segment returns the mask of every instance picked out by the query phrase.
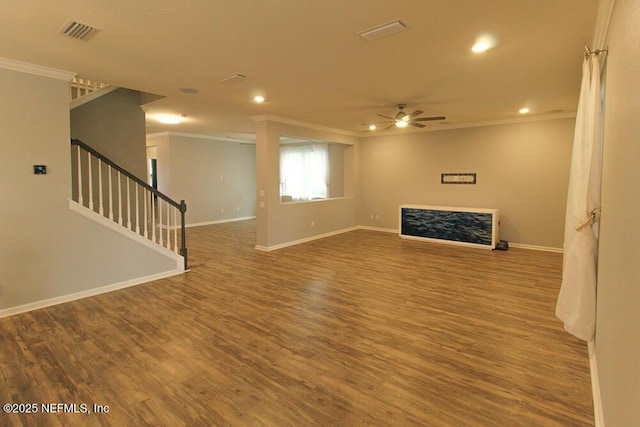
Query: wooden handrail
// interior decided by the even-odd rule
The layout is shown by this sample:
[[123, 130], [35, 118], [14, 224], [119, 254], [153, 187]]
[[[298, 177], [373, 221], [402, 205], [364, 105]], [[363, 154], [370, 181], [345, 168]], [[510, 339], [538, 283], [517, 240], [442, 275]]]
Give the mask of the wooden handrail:
[[71, 145], [79, 147], [117, 171], [138, 185], [177, 209], [180, 213], [181, 217], [180, 223], [181, 231], [181, 245], [179, 253], [184, 259], [184, 267], [187, 271], [187, 259], [185, 213], [188, 209], [184, 200], [177, 202], [151, 186], [102, 154], [78, 139], [71, 139]]

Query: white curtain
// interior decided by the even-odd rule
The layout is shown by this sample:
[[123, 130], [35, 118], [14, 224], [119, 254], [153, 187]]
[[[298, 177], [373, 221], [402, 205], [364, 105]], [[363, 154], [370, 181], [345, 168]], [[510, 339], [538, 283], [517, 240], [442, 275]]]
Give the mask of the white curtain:
[[281, 195], [286, 196], [291, 196], [292, 200], [306, 200], [328, 198], [329, 162], [328, 144], [309, 144], [307, 145], [282, 145], [280, 151], [280, 169]]
[[556, 308], [556, 316], [562, 320], [567, 331], [579, 338], [588, 341], [593, 339], [595, 330], [596, 308], [596, 288], [597, 236], [595, 230], [599, 219], [600, 203], [602, 144], [602, 125], [601, 67], [599, 54], [590, 54], [585, 59], [583, 66], [583, 77], [576, 121], [565, 223], [564, 256], [562, 282]]

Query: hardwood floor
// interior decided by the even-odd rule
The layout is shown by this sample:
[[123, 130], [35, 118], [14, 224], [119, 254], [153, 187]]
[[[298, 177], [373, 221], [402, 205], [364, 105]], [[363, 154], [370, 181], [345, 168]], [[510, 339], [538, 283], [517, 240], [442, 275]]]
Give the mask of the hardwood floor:
[[[565, 333], [553, 313], [560, 282], [562, 255], [511, 248], [504, 253], [401, 240], [397, 235], [360, 230], [268, 253], [255, 251], [254, 221], [247, 221], [187, 229], [192, 270], [186, 274], [0, 320], [0, 403], [38, 403], [39, 414], [0, 414], [0, 425], [19, 426], [75, 425], [330, 426], [378, 425], [399, 426], [593, 426], [593, 414], [586, 344]], [[42, 414], [41, 403], [65, 403], [109, 405], [109, 413], [70, 413]]]

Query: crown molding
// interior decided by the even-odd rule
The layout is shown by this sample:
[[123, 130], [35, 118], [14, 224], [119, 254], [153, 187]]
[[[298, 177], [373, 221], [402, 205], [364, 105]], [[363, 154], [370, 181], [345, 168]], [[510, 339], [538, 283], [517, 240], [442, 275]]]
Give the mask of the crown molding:
[[237, 137], [219, 136], [188, 133], [181, 132], [167, 131], [147, 134], [146, 137], [148, 139], [165, 136], [173, 136], [184, 137], [217, 141], [228, 142], [232, 142], [242, 144], [255, 144], [255, 139], [245, 139]]
[[3, 69], [20, 72], [45, 77], [52, 78], [60, 80], [69, 81], [78, 74], [76, 73], [66, 71], [44, 66], [29, 63], [5, 58], [0, 58], [0, 69]]
[[527, 116], [510, 119], [505, 119], [477, 122], [455, 123], [450, 124], [433, 126], [428, 126], [423, 129], [400, 130], [396, 131], [380, 133], [373, 131], [369, 131], [365, 134], [359, 134], [360, 137], [365, 138], [376, 137], [386, 135], [398, 135], [410, 133], [416, 133], [442, 131], [448, 130], [468, 128], [476, 128], [490, 126], [514, 124], [540, 121], [544, 121], [571, 118], [576, 118], [576, 112], [569, 112], [567, 113], [558, 113], [538, 115]]
[[358, 137], [363, 135], [355, 132], [346, 131], [341, 129], [333, 128], [317, 124], [304, 122], [282, 117], [271, 115], [265, 114], [260, 115], [256, 115], [251, 117], [255, 122], [260, 122], [267, 121], [290, 125], [295, 126], [302, 127], [313, 130], [327, 132], [353, 137]]

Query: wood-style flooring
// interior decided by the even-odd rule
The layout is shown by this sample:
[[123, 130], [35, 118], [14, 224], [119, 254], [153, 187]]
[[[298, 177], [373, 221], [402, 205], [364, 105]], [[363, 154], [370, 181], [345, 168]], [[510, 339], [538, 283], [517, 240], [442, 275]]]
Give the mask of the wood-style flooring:
[[[267, 253], [255, 251], [254, 220], [187, 229], [191, 268], [186, 274], [31, 312], [0, 319], [0, 403], [38, 404], [38, 414], [0, 414], [0, 425], [17, 426], [357, 426], [593, 426], [593, 414], [587, 346], [564, 331], [554, 314], [562, 261], [562, 255], [512, 248], [505, 252], [463, 248], [400, 239], [394, 234], [359, 230]], [[108, 405], [109, 413], [42, 413], [42, 403], [77, 403], [76, 412], [93, 411], [93, 404]], [[75, 408], [52, 406], [61, 412]]]

